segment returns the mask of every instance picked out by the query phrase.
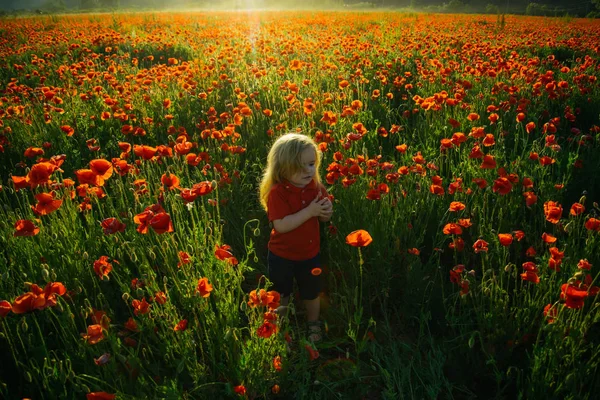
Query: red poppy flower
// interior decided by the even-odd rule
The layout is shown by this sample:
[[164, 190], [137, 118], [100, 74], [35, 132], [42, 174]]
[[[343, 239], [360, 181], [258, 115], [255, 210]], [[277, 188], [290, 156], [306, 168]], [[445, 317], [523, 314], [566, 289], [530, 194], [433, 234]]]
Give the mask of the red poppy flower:
[[113, 217], [109, 218], [105, 218], [101, 223], [102, 230], [103, 228], [103, 233], [106, 235], [114, 234], [118, 232], [124, 232], [126, 227], [126, 225], [120, 222], [117, 218]]
[[590, 218], [586, 221], [585, 225], [586, 229], [596, 231], [596, 232], [600, 231], [600, 220], [595, 218]]
[[130, 316], [128, 320], [124, 325], [124, 327], [128, 330], [132, 332], [137, 332], [138, 330], [138, 326], [136, 321], [131, 317]]
[[504, 177], [500, 177], [494, 181], [493, 188], [492, 187], [493, 192], [498, 193], [501, 195], [505, 195], [509, 193], [512, 189], [512, 184], [508, 178]]
[[525, 233], [521, 230], [517, 230], [513, 232], [514, 236], [517, 240], [517, 241], [521, 241], [525, 236]]
[[312, 361], [318, 359], [319, 357], [320, 356], [318, 351], [314, 349], [313, 348], [311, 345], [307, 344], [306, 343], [305, 348], [309, 355], [309, 360]]
[[522, 280], [531, 282], [537, 284], [540, 282], [540, 279], [537, 273], [533, 271], [525, 271], [524, 273], [520, 274]]
[[552, 201], [548, 201], [544, 203], [544, 211], [547, 221], [548, 221], [554, 224], [558, 223], [562, 215], [563, 210], [562, 205], [557, 202]]
[[187, 319], [182, 319], [184, 320], [179, 321], [174, 328], [174, 331], [184, 331], [187, 329], [188, 321]]
[[245, 386], [241, 385], [239, 385], [234, 387], [234, 392], [239, 395], [244, 396], [245, 396], [247, 392]]
[[101, 325], [99, 324], [95, 324], [87, 327], [87, 333], [81, 335], [87, 342], [89, 344], [95, 344], [99, 342], [105, 338], [103, 333], [103, 329]]
[[525, 197], [526, 205], [527, 207], [531, 207], [533, 204], [537, 203], [538, 198], [537, 197], [533, 192], [524, 192], [523, 195]]
[[475, 253], [486, 252], [488, 251], [488, 244], [485, 240], [481, 239], [479, 239], [473, 244], [473, 248], [475, 251]]
[[578, 263], [578, 269], [583, 270], [590, 270], [592, 265], [593, 264], [589, 263], [587, 259], [580, 259], [580, 260]]
[[513, 237], [512, 234], [508, 233], [502, 234], [504, 233], [499, 233], [498, 236], [500, 243], [503, 246], [509, 246], [511, 245], [513, 241]]
[[38, 234], [41, 228], [35, 226], [32, 221], [26, 220], [17, 220], [14, 225], [15, 231], [13, 234], [14, 237], [23, 236], [34, 236]]
[[141, 315], [148, 314], [150, 310], [150, 304], [146, 301], [145, 297], [140, 301], [136, 299], [132, 300], [132, 305], [134, 309], [134, 314], [137, 316], [141, 314]]
[[101, 280], [102, 280], [109, 275], [113, 268], [111, 263], [107, 262], [109, 261], [109, 257], [107, 256], [102, 256], [97, 260], [95, 261], [93, 265], [93, 269], [100, 279]]
[[452, 201], [449, 207], [449, 211], [451, 212], [455, 212], [460, 211], [465, 209], [465, 204], [461, 202], [456, 201]]
[[89, 162], [90, 170], [104, 180], [108, 179], [112, 176], [114, 169], [112, 163], [107, 160], [103, 159], [95, 159]]
[[585, 206], [584, 205], [577, 202], [573, 204], [570, 210], [570, 215], [575, 216], [581, 215], [585, 210]]
[[551, 324], [554, 323], [558, 315], [558, 311], [557, 307], [553, 307], [551, 304], [547, 304], [544, 308], [543, 313], [546, 318], [547, 322], [547, 323]]
[[178, 177], [172, 174], [163, 174], [161, 177], [161, 183], [165, 186], [171, 190], [179, 189], [180, 185], [180, 181]]
[[272, 336], [273, 334], [277, 332], [277, 326], [269, 321], [265, 321], [257, 330], [257, 335], [260, 337], [264, 338], [268, 338]]
[[59, 209], [62, 204], [62, 200], [54, 198], [55, 192], [49, 193], [39, 193], [35, 195], [37, 202], [35, 206], [30, 206], [36, 215], [47, 215]]
[[207, 298], [210, 296], [210, 292], [213, 291], [213, 286], [208, 282], [208, 278], [204, 277], [200, 279], [199, 279], [196, 290], [199, 294], [202, 297]]
[[584, 300], [588, 295], [588, 291], [571, 284], [566, 283], [561, 286], [561, 299], [565, 300], [565, 305], [567, 308], [578, 309], [582, 308], [584, 305]]
[[444, 226], [443, 231], [444, 234], [448, 235], [452, 234], [457, 235], [461, 235], [463, 232], [461, 226], [457, 224], [453, 223], [449, 223]]
[[5, 300], [1, 300], [3, 301], [0, 301], [0, 317], [3, 318], [5, 317], [11, 312], [12, 308], [11, 303]]
[[356, 230], [347, 235], [346, 239], [346, 243], [354, 247], [365, 247], [371, 244], [373, 240], [369, 233], [364, 230]]
[[166, 232], [174, 232], [173, 224], [170, 218], [170, 215], [164, 212], [160, 212], [155, 215], [151, 218], [149, 222], [149, 226], [158, 234], [162, 234]]
[[89, 393], [86, 395], [87, 399], [85, 400], [113, 400], [117, 397], [116, 396], [115, 394], [110, 394], [106, 392], [91, 392], [93, 393]]
[[281, 357], [279, 356], [275, 356], [273, 360], [273, 366], [276, 371], [281, 371], [282, 369], [282, 364]]
[[480, 164], [480, 169], [495, 169], [497, 165], [495, 159], [492, 155], [486, 155], [483, 157], [483, 161], [481, 165]]
[[155, 293], [154, 299], [157, 303], [162, 305], [166, 303], [167, 299], [166, 294], [162, 291], [160, 291]]
[[526, 254], [526, 256], [530, 257], [534, 257], [537, 253], [533, 246], [531, 246], [527, 249]]
[[260, 305], [266, 306], [270, 309], [275, 309], [279, 307], [280, 301], [280, 294], [275, 291], [265, 291], [263, 288], [258, 291], [254, 290], [249, 293], [249, 301], [246, 303], [252, 308], [256, 307]]

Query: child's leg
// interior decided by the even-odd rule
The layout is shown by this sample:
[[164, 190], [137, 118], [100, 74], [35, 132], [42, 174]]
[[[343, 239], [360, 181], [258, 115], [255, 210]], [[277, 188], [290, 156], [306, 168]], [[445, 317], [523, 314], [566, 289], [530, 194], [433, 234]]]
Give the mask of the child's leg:
[[304, 300], [304, 302], [307, 312], [307, 321], [310, 322], [318, 321], [320, 313], [320, 298], [318, 295], [315, 299], [311, 300]]
[[283, 316], [287, 316], [289, 300], [290, 296], [285, 296], [287, 297], [281, 297], [280, 300], [280, 306], [275, 309], [274, 312], [279, 315]]

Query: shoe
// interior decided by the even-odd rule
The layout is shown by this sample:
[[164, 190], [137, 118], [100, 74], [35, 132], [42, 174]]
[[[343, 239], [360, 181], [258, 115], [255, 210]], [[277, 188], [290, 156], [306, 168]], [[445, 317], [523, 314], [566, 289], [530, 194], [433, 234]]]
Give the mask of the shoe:
[[307, 322], [307, 332], [308, 340], [314, 344], [322, 343], [323, 338], [323, 331], [322, 327], [323, 325], [322, 321], [318, 320], [317, 321]]

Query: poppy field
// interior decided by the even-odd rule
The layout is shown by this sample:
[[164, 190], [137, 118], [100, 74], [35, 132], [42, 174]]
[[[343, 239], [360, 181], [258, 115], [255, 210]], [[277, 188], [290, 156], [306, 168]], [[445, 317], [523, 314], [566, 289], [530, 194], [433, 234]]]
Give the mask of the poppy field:
[[[600, 327], [598, 270], [600, 266], [600, 156], [600, 23], [596, 20], [506, 16], [320, 12], [204, 13], [197, 12], [46, 16], [0, 19], [0, 397], [43, 399], [202, 399], [209, 398], [472, 399], [479, 398], [590, 399], [599, 389]], [[321, 177], [334, 202], [334, 215], [321, 231], [322, 276], [327, 287], [320, 296], [327, 335], [320, 344], [307, 341], [303, 304], [296, 299], [287, 318], [272, 313], [281, 299], [268, 282], [266, 263], [270, 227], [257, 195], [270, 144], [286, 132], [301, 132], [315, 139], [322, 153]]]

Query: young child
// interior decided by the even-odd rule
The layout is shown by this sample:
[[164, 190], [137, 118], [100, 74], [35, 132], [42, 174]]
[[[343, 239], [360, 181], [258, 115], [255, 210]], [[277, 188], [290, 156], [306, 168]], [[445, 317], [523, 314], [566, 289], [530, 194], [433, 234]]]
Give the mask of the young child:
[[322, 288], [320, 273], [320, 238], [319, 221], [330, 221], [333, 211], [333, 206], [325, 188], [321, 183], [318, 171], [320, 163], [320, 153], [313, 139], [301, 134], [289, 133], [278, 138], [269, 151], [266, 168], [260, 186], [260, 200], [267, 213], [272, 228], [268, 249], [268, 264], [269, 278], [274, 285], [274, 289], [281, 294], [281, 306], [287, 306], [295, 278], [299, 288], [300, 295], [306, 307], [307, 317], [308, 339], [316, 343], [322, 341], [322, 328], [319, 320], [320, 308], [319, 294]]

